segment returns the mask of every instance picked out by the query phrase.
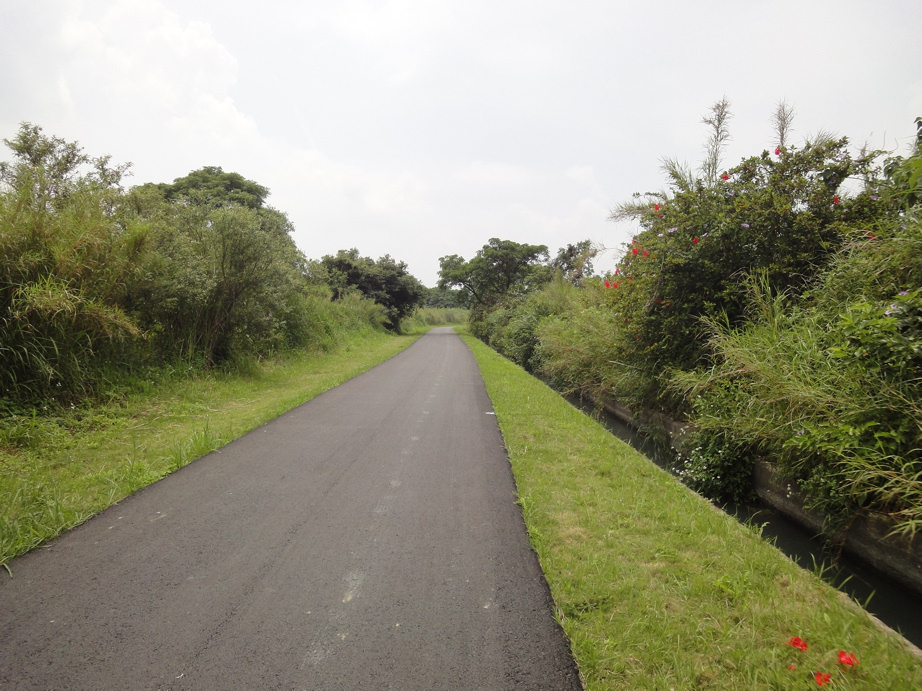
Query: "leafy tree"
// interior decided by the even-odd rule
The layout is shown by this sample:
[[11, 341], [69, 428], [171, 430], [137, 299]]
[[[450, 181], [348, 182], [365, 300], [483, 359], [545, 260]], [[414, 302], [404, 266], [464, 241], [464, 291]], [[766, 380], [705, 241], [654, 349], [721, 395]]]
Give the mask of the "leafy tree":
[[582, 285], [586, 279], [593, 275], [593, 267], [592, 260], [598, 255], [598, 249], [590, 240], [586, 239], [559, 249], [558, 254], [550, 265], [560, 272], [564, 279], [576, 286]]
[[[158, 262], [132, 297], [132, 308], [166, 357], [201, 357], [207, 366], [250, 352], [262, 352], [296, 344], [292, 336], [299, 318], [293, 306], [307, 287], [307, 262], [290, 237], [291, 224], [283, 213], [261, 205], [264, 199], [254, 196], [245, 204], [238, 203], [238, 187], [227, 190], [216, 184], [209, 194], [171, 200], [163, 196], [161, 185], [145, 185], [132, 191], [129, 207], [153, 225]], [[220, 173], [220, 179], [244, 180], [241, 175]], [[247, 188], [265, 191], [264, 187], [245, 180]], [[199, 182], [206, 177], [193, 173], [190, 178]], [[212, 173], [220, 169], [202, 169]]]
[[356, 289], [365, 297], [384, 307], [387, 315], [387, 329], [399, 330], [401, 320], [413, 313], [415, 309], [424, 303], [427, 292], [425, 286], [408, 272], [406, 263], [393, 259], [387, 254], [376, 261], [368, 257], [362, 257], [356, 248], [338, 251], [336, 255], [326, 255], [320, 261], [327, 274], [327, 282], [333, 288], [335, 297], [340, 298]]
[[222, 168], [217, 166], [207, 166], [194, 171], [183, 177], [177, 178], [171, 183], [150, 184], [159, 190], [165, 199], [172, 201], [183, 199], [200, 204], [208, 204], [214, 206], [238, 205], [253, 209], [261, 209], [270, 192], [267, 188], [234, 172], [224, 172]]
[[468, 309], [470, 302], [470, 295], [466, 291], [458, 289], [453, 289], [446, 287], [436, 287], [428, 289], [426, 300], [426, 307], [445, 308], [457, 308]]
[[548, 249], [546, 245], [531, 245], [493, 238], [468, 262], [458, 255], [440, 257], [439, 288], [447, 288], [458, 286], [470, 295], [473, 312], [480, 313], [496, 305], [505, 298], [524, 295], [533, 289], [548, 282], [551, 276], [547, 267]]

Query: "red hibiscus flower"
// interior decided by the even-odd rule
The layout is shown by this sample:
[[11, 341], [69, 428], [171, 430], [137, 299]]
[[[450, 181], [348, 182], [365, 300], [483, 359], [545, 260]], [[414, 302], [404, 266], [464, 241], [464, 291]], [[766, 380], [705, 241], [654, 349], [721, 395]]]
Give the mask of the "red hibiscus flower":
[[790, 639], [787, 643], [787, 645], [791, 646], [803, 651], [806, 651], [808, 647], [805, 641], [802, 640], [799, 636], [795, 636]]
[[843, 651], [839, 651], [838, 658], [841, 664], [853, 667], [859, 664], [857, 658], [853, 654]]

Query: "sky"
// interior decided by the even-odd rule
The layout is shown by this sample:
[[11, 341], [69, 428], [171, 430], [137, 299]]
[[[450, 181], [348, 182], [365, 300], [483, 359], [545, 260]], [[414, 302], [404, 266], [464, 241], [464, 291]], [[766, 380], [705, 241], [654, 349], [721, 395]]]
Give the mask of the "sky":
[[0, 0], [0, 138], [13, 138], [23, 121], [41, 126], [47, 134], [79, 142], [87, 154], [133, 164], [129, 185], [171, 181], [203, 166], [219, 166], [270, 188], [269, 204], [290, 216], [297, 245], [312, 260], [355, 246], [364, 257], [392, 256], [429, 287], [437, 284], [440, 256], [458, 254], [469, 260], [491, 237], [548, 246], [552, 256], [566, 244], [589, 239], [604, 248], [595, 265], [601, 272], [612, 267], [636, 228], [609, 220], [612, 210], [634, 194], [664, 189], [663, 159], [700, 166], [708, 131], [701, 118], [724, 96], [731, 103], [730, 141], [723, 158], [726, 168], [775, 145], [770, 117], [782, 99], [794, 108], [793, 145], [822, 131], [848, 137], [855, 149], [864, 146], [907, 154], [922, 110], [922, 3], [917, 0], [708, 0], [323, 0]]

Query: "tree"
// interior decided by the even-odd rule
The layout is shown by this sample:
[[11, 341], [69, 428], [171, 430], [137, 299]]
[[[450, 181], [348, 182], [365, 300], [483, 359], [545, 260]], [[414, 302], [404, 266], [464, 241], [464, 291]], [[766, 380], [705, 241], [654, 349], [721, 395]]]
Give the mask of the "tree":
[[494, 306], [507, 297], [525, 294], [549, 281], [552, 276], [546, 264], [548, 257], [548, 248], [544, 245], [519, 244], [513, 241], [491, 238], [471, 260], [467, 261], [458, 255], [440, 257], [439, 288], [448, 288], [457, 286], [469, 293], [473, 310], [481, 312]]
[[239, 205], [255, 210], [263, 207], [265, 200], [269, 194], [269, 189], [236, 173], [232, 172], [225, 173], [220, 166], [207, 166], [191, 172], [186, 176], [174, 179], [173, 183], [160, 183], [151, 185], [161, 192], [164, 198], [170, 201], [183, 199], [200, 204], [204, 203], [214, 206]]
[[290, 236], [292, 226], [286, 215], [264, 204], [268, 189], [235, 173], [225, 173], [218, 167], [206, 167], [168, 184], [146, 184], [131, 191], [129, 206], [152, 225], [159, 263], [141, 289], [134, 293], [132, 307], [157, 342], [161, 351], [169, 357], [201, 357], [207, 367], [246, 352], [261, 352], [295, 344], [291, 341], [299, 317], [290, 307], [307, 288], [308, 263]]
[[361, 257], [356, 247], [349, 250], [339, 250], [336, 255], [326, 255], [320, 261], [327, 274], [327, 281], [333, 290], [335, 297], [340, 298], [351, 290], [357, 290], [365, 297], [384, 307], [387, 318], [386, 326], [391, 330], [399, 330], [401, 321], [425, 302], [427, 291], [420, 281], [407, 272], [407, 265], [386, 255], [376, 261], [368, 257]]
[[457, 308], [468, 309], [470, 305], [470, 295], [466, 291], [458, 289], [453, 289], [446, 287], [429, 288], [426, 300], [426, 307], [445, 308]]
[[598, 255], [598, 249], [590, 240], [586, 239], [559, 249], [558, 254], [550, 265], [560, 272], [564, 279], [576, 286], [582, 285], [585, 280], [593, 275], [593, 267], [592, 260]]

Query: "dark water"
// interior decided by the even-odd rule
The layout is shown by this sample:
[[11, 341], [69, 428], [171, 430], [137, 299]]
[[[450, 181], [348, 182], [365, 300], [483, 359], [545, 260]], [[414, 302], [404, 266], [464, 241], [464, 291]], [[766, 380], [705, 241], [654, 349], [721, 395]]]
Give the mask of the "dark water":
[[[771, 542], [781, 551], [805, 569], [812, 570], [823, 567], [822, 578], [845, 593], [886, 624], [916, 645], [922, 647], [922, 596], [855, 558], [830, 552], [821, 538], [814, 533], [764, 505], [729, 505], [719, 506], [742, 522], [762, 526], [762, 537]], [[619, 419], [586, 403], [576, 400], [569, 401], [606, 426], [613, 434], [629, 444], [659, 466], [672, 473], [671, 457], [656, 443]]]

